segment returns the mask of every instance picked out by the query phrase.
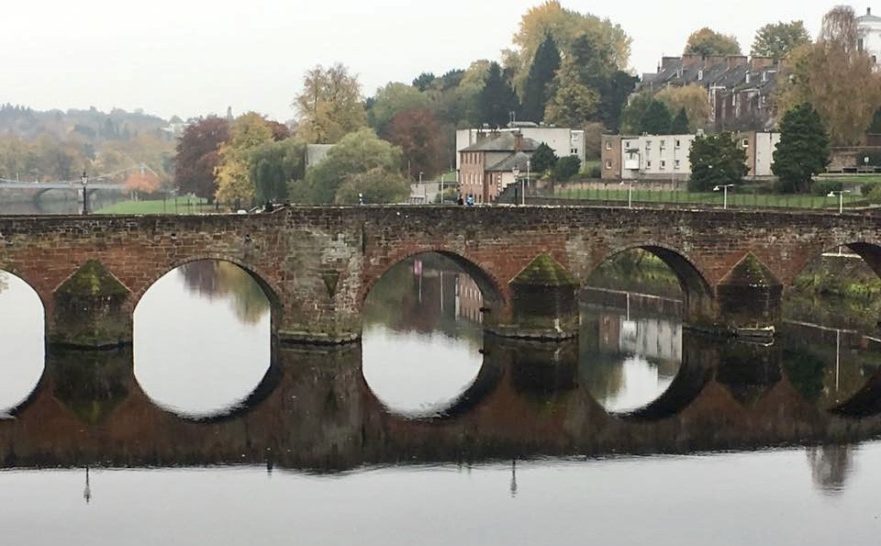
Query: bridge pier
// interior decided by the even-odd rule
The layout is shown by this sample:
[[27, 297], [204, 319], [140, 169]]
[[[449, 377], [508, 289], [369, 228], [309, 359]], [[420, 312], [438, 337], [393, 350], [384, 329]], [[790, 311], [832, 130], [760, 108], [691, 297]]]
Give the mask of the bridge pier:
[[52, 311], [48, 325], [47, 337], [50, 345], [57, 345], [97, 349], [115, 347], [130, 344], [133, 339], [133, 312], [130, 292], [96, 260], [90, 260], [60, 286], [53, 295]]
[[504, 337], [550, 341], [556, 341], [577, 338], [579, 328], [578, 285], [565, 268], [545, 253], [534, 259], [509, 285], [511, 293], [511, 302], [508, 316], [489, 328], [491, 332]]
[[716, 288], [719, 320], [723, 328], [736, 335], [746, 337], [773, 337], [775, 331], [780, 327], [782, 319], [782, 284], [774, 277], [773, 273], [752, 254], [747, 254], [721, 281]]

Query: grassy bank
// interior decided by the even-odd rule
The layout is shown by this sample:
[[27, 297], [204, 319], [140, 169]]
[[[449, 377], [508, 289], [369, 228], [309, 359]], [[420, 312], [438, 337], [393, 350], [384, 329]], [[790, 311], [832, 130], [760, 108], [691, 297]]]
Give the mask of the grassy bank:
[[[752, 207], [816, 209], [835, 208], [839, 206], [838, 197], [807, 195], [788, 195], [765, 193], [746, 193], [735, 191], [729, 191], [727, 198], [728, 206], [745, 208]], [[722, 192], [656, 191], [633, 188], [632, 199], [634, 203], [677, 203], [712, 206], [724, 206], [724, 197]], [[616, 185], [613, 187], [591, 189], [559, 187], [555, 190], [554, 197], [565, 199], [607, 201], [626, 203], [630, 197], [627, 186]], [[845, 206], [865, 203], [861, 197], [845, 194], [844, 199]]]
[[161, 200], [132, 200], [124, 201], [93, 211], [98, 214], [194, 214], [214, 211], [214, 206], [208, 204], [205, 199], [183, 196], [179, 196], [173, 199]]

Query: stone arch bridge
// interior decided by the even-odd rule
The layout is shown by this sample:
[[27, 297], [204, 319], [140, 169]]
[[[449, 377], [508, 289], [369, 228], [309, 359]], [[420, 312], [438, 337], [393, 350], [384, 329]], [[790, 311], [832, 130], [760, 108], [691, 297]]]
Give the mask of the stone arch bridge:
[[723, 332], [774, 325], [780, 320], [780, 296], [809, 261], [823, 253], [845, 245], [862, 256], [877, 273], [881, 271], [881, 218], [870, 215], [797, 212], [588, 207], [443, 207], [365, 206], [286, 208], [260, 215], [0, 217], [0, 268], [21, 278], [37, 292], [45, 307], [48, 339], [53, 342], [83, 346], [117, 345], [132, 340], [132, 315], [141, 296], [165, 273], [191, 261], [208, 258], [232, 261], [248, 271], [262, 286], [272, 305], [272, 332], [281, 340], [312, 343], [343, 343], [360, 338], [362, 305], [372, 285], [393, 265], [419, 252], [436, 251], [456, 259], [471, 274], [485, 295], [484, 322], [488, 329], [507, 336], [557, 339], [576, 335], [578, 316], [575, 293], [597, 267], [618, 252], [644, 248], [664, 260], [679, 277], [685, 297], [685, 324], [701, 329]]

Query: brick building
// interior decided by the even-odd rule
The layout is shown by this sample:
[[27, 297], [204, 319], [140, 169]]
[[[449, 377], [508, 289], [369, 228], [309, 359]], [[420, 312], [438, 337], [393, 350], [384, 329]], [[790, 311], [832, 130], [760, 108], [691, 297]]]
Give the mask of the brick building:
[[705, 56], [689, 54], [678, 57], [663, 57], [656, 73], [643, 74], [638, 91], [648, 90], [653, 93], [670, 86], [698, 85], [706, 89], [709, 106], [709, 117], [706, 121], [707, 127], [719, 130], [761, 131], [770, 129], [774, 123], [774, 113], [770, 99], [775, 90], [780, 66], [771, 58], [754, 56], [750, 58], [740, 55], [718, 56]]
[[539, 145], [534, 139], [524, 137], [521, 132], [487, 132], [481, 140], [459, 151], [459, 190], [462, 197], [473, 196], [475, 203], [489, 203], [495, 201], [504, 188], [515, 181], [516, 177], [514, 173], [518, 171], [526, 177], [528, 160]]

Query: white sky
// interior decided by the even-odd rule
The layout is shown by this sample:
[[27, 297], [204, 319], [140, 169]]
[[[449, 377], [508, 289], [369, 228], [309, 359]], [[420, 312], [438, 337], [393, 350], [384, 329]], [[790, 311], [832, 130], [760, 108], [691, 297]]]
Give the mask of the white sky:
[[[450, 0], [412, 3], [402, 0], [334, 0], [311, 2], [296, 0], [147, 0], [1, 0], [0, 9], [0, 103], [10, 102], [40, 109], [96, 107], [103, 110], [118, 107], [130, 110], [137, 108], [166, 117], [224, 113], [229, 105], [237, 114], [251, 109], [282, 120], [294, 117], [290, 104], [301, 83], [304, 71], [317, 64], [344, 63], [361, 78], [364, 95], [372, 95], [377, 87], [392, 80], [409, 82], [423, 70], [439, 75], [451, 68], [465, 68], [473, 59], [499, 59], [501, 50], [509, 46], [522, 14], [541, 0]], [[661, 55], [679, 55], [689, 33], [704, 25], [735, 36], [747, 52], [756, 29], [765, 23], [802, 18], [813, 37], [818, 31], [822, 15], [836, 3], [828, 0], [737, 0], [724, 2], [701, 0], [652, 0], [606, 1], [564, 0], [565, 7], [613, 19], [633, 38], [631, 64], [638, 72], [653, 71]], [[859, 15], [865, 12], [867, 3], [852, 4]]]

